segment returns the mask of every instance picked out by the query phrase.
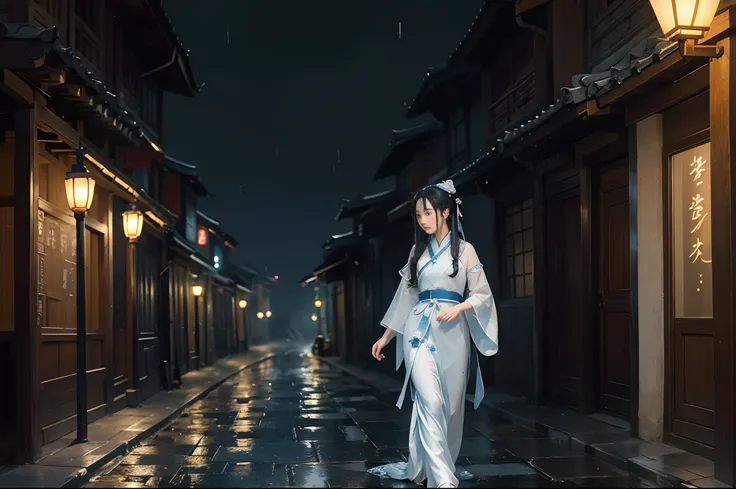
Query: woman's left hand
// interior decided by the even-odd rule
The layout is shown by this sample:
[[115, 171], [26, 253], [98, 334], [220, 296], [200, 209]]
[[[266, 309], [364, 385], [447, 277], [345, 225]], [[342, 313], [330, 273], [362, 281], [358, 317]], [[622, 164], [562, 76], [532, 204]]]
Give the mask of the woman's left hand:
[[460, 311], [458, 306], [451, 306], [437, 313], [436, 318], [439, 322], [449, 322], [454, 320], [458, 315]]

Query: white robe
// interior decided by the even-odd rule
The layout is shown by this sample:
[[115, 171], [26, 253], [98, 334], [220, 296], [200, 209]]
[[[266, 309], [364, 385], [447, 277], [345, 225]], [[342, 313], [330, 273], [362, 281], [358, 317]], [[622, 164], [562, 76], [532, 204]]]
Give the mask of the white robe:
[[[401, 282], [390, 306], [381, 323], [385, 327], [396, 331], [397, 351], [396, 369], [406, 359], [407, 373], [404, 388], [397, 404], [401, 408], [407, 384], [411, 379], [413, 406], [409, 438], [409, 461], [384, 465], [368, 470], [374, 475], [421, 482], [427, 479], [427, 487], [435, 487], [444, 483], [458, 484], [454, 465], [459, 453], [463, 434], [464, 406], [467, 382], [472, 370], [476, 371], [474, 408], [478, 408], [484, 394], [484, 390], [476, 353], [471, 347], [471, 341], [484, 356], [494, 355], [498, 350], [497, 327], [497, 314], [493, 296], [482, 266], [472, 245], [464, 241], [460, 241], [458, 271], [456, 277], [450, 277], [453, 271], [449, 233], [439, 246], [433, 236], [418, 263], [418, 287], [409, 288], [410, 273], [408, 263], [400, 272]], [[434, 299], [419, 300], [420, 292], [444, 290], [463, 295], [467, 285], [466, 299], [473, 308], [460, 314], [451, 322], [438, 322], [435, 317], [438, 312], [457, 303]], [[425, 315], [426, 334], [416, 334]]]

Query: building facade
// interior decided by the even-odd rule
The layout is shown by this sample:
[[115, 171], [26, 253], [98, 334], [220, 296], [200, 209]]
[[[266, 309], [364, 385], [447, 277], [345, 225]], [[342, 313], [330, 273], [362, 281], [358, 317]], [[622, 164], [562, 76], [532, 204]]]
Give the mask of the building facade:
[[[85, 220], [85, 262], [87, 415], [89, 423], [161, 391], [179, 386], [185, 373], [243, 348], [246, 331], [245, 313], [236, 305], [251, 292], [243, 280], [229, 277], [232, 267], [227, 252], [237, 242], [218, 228], [211, 235], [218, 248], [210, 254], [197, 244], [198, 219], [196, 198], [207, 194], [193, 169], [164, 155], [162, 104], [164, 91], [192, 97], [199, 89], [185, 51], [159, 0], [121, 2], [114, 0], [10, 0], [0, 2], [0, 199], [0, 276], [6, 288], [0, 297], [0, 351], [2, 403], [0, 409], [0, 462], [30, 463], [40, 458], [42, 446], [74, 431], [76, 424], [76, 299], [78, 294], [75, 220], [65, 199], [65, 175], [74, 163], [84, 163], [96, 183], [94, 198]], [[133, 203], [146, 221], [135, 244], [123, 234], [122, 215]], [[203, 297], [193, 297], [194, 273], [210, 282]], [[213, 266], [219, 249], [223, 265]]]

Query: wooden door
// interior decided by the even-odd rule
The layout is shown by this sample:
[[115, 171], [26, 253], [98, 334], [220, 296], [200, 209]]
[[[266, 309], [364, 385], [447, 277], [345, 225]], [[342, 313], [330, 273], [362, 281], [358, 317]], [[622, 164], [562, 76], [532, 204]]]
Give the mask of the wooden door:
[[[40, 417], [44, 445], [74, 430], [76, 421], [76, 235], [74, 220], [44, 201], [39, 205], [46, 210], [39, 213], [38, 281], [39, 285], [39, 300], [38, 325], [41, 329], [41, 347], [39, 362], [41, 382], [40, 391], [41, 412]], [[87, 399], [88, 419], [90, 423], [105, 415], [107, 410], [107, 375], [105, 347], [106, 336], [105, 311], [109, 311], [105, 299], [106, 295], [104, 289], [105, 235], [87, 228], [85, 232], [85, 264], [87, 336]]]
[[176, 263], [171, 265], [170, 270], [171, 289], [170, 302], [170, 327], [173, 334], [173, 340], [172, 363], [175, 367], [175, 378], [184, 375], [189, 369], [188, 347], [187, 342], [187, 329], [188, 325], [187, 318], [187, 292], [188, 292], [186, 279], [187, 271], [181, 264]]
[[160, 308], [161, 292], [160, 273], [162, 269], [161, 262], [161, 243], [159, 239], [146, 232], [144, 227], [144, 232], [136, 246], [136, 281], [135, 288], [136, 292], [135, 303], [138, 355], [139, 399], [146, 399], [161, 389], [162, 383], [161, 343], [159, 335], [159, 325], [161, 318]]
[[713, 287], [713, 260], [711, 220], [710, 142], [693, 142], [690, 147], [673, 151], [668, 159], [668, 206], [666, 261], [666, 303], [667, 308], [666, 367], [666, 408], [667, 438], [690, 450], [709, 456], [711, 448], [715, 445], [715, 411], [714, 294], [722, 291]]
[[334, 294], [335, 316], [335, 322], [333, 344], [337, 346], [339, 355], [344, 358], [348, 345], [346, 341], [345, 331], [346, 327], [346, 310], [345, 289], [345, 285], [344, 281], [338, 281], [335, 283]]
[[[122, 226], [113, 226], [113, 336], [113, 353], [114, 411], [126, 407], [126, 390], [131, 387], [129, 376], [131, 355], [129, 338], [127, 334], [127, 315], [126, 292], [128, 285], [126, 270], [128, 258], [127, 249], [129, 245]], [[127, 208], [127, 203], [116, 196], [113, 200], [113, 215], [120, 216]]]
[[599, 322], [598, 333], [599, 343], [598, 366], [599, 370], [598, 403], [601, 408], [626, 417], [630, 416], [630, 364], [629, 263], [629, 223], [628, 162], [623, 160], [601, 171], [597, 178], [598, 230], [598, 298]]
[[547, 394], [553, 399], [566, 405], [578, 407], [583, 389], [582, 382], [584, 363], [584, 320], [581, 302], [584, 298], [582, 287], [581, 258], [581, 228], [579, 176], [575, 173], [550, 177], [546, 191], [546, 253], [548, 270], [546, 276], [545, 336], [545, 364]]

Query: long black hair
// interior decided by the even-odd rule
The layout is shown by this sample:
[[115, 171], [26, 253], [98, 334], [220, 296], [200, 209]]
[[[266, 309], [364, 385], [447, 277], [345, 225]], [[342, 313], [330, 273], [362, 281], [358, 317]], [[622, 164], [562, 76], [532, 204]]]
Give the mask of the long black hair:
[[[451, 242], [450, 249], [453, 266], [452, 278], [458, 274], [458, 261], [460, 240], [457, 225], [457, 208], [454, 204], [454, 200], [449, 193], [435, 186], [428, 186], [418, 191], [412, 202], [412, 213], [416, 212], [417, 202], [422, 201], [425, 210], [430, 207], [435, 210], [438, 230], [444, 210], [449, 210], [448, 222]], [[410, 276], [409, 287], [416, 287], [418, 283], [418, 261], [426, 249], [432, 236], [427, 234], [420, 226], [415, 216], [414, 220], [415, 248], [410, 260]]]

